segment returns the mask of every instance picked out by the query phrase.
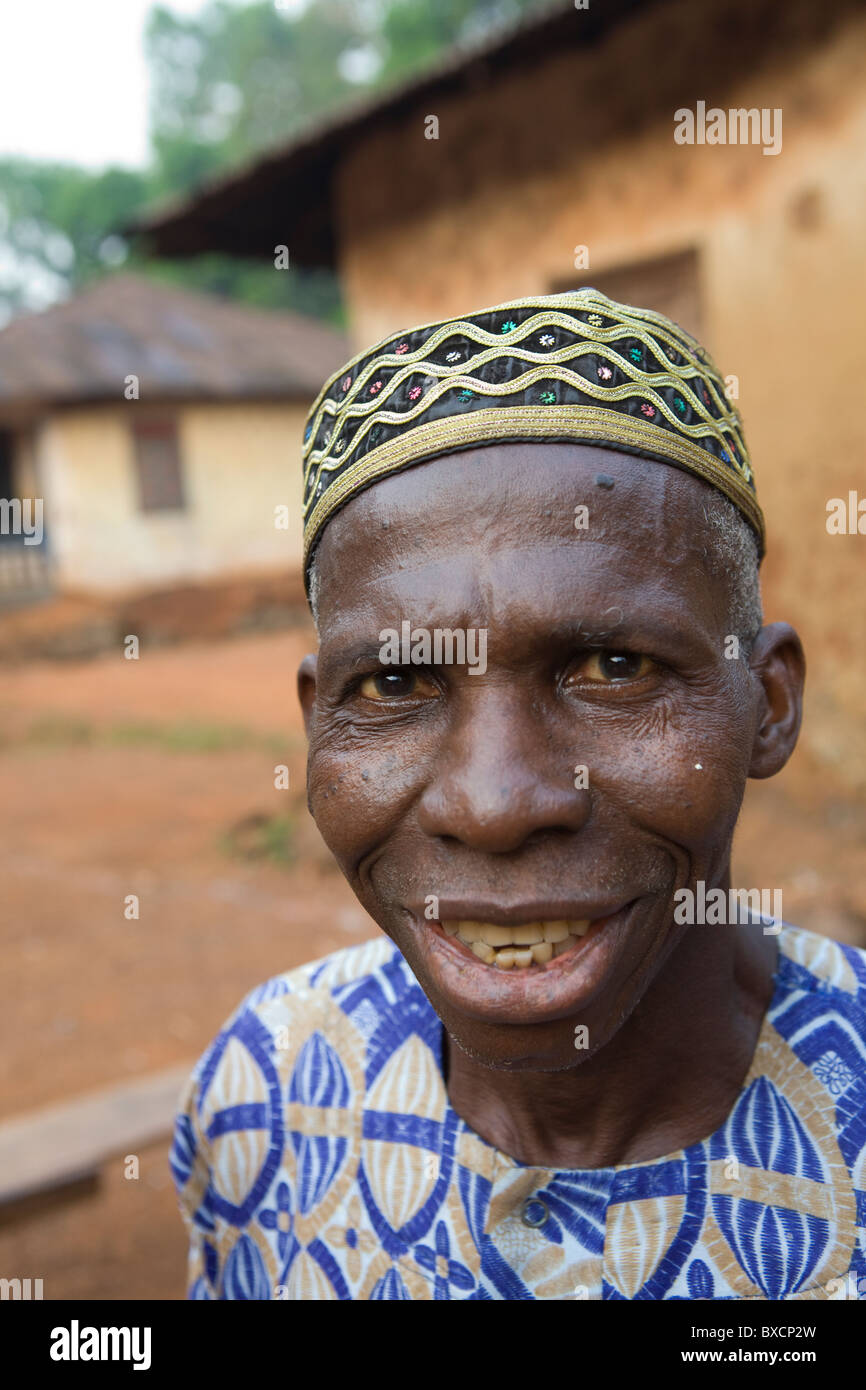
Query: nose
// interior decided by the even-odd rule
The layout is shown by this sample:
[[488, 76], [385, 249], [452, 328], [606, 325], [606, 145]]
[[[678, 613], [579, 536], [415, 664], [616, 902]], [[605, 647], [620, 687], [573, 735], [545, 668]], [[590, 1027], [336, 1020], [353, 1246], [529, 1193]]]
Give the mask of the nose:
[[574, 787], [574, 742], [555, 733], [556, 719], [546, 720], [525, 692], [487, 689], [468, 694], [437, 754], [434, 773], [418, 804], [419, 825], [426, 834], [454, 839], [474, 849], [490, 853], [514, 853], [536, 832], [556, 830], [577, 831], [586, 823], [590, 812], [590, 791]]

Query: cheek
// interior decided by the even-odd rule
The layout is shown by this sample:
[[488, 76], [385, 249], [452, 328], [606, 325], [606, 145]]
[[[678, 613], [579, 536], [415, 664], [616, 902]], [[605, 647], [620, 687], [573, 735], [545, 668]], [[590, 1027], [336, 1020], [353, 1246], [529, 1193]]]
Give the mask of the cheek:
[[740, 729], [736, 722], [714, 713], [713, 718], [681, 719], [673, 716], [642, 732], [642, 736], [622, 747], [619, 768], [620, 787], [627, 785], [632, 816], [650, 830], [694, 852], [713, 848], [732, 834], [744, 792], [749, 764]]
[[418, 761], [397, 754], [393, 746], [380, 747], [370, 740], [355, 737], [349, 742], [324, 736], [314, 740], [310, 746], [307, 775], [310, 808], [323, 839], [344, 870], [348, 870], [393, 831], [415, 796], [419, 778]]

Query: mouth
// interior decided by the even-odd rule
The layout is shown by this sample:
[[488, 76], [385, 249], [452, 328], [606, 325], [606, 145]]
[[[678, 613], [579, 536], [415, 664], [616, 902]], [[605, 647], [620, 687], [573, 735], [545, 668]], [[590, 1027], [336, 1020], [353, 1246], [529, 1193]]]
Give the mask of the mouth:
[[501, 970], [523, 970], [547, 966], [554, 960], [573, 951], [594, 926], [592, 918], [540, 919], [512, 925], [469, 919], [450, 920], [444, 917], [437, 923], [430, 923], [435, 928], [437, 924], [445, 936], [465, 947], [483, 964]]
[[453, 1016], [496, 1025], [540, 1024], [571, 1016], [601, 992], [627, 952], [632, 925], [646, 909], [645, 893], [626, 902], [597, 898], [536, 900], [507, 905], [490, 900], [464, 898], [438, 899], [436, 919], [428, 918], [425, 902], [413, 903], [406, 909], [422, 973]]

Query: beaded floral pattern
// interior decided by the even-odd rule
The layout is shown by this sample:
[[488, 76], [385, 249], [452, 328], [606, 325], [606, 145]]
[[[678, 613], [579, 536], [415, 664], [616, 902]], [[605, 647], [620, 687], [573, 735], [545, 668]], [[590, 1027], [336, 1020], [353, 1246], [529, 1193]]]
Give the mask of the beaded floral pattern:
[[539, 296], [413, 329], [357, 355], [328, 380], [310, 410], [304, 440], [304, 502], [305, 572], [317, 538], [332, 513], [358, 491], [399, 468], [463, 448], [516, 439], [570, 439], [609, 447], [690, 470], [728, 496], [755, 529], [763, 549], [763, 522], [738, 412], [725, 395], [724, 381], [703, 348], [664, 315], [618, 303], [590, 288], [557, 295]]

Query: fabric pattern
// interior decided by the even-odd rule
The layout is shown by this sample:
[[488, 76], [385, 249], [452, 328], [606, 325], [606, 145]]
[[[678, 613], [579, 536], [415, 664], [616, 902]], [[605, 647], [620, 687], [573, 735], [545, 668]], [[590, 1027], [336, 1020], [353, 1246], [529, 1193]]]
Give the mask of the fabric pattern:
[[340, 952], [271, 980], [245, 999], [194, 1069], [177, 1121], [171, 1165], [191, 1243], [189, 1297], [196, 1299], [384, 1300], [469, 1299], [805, 1299], [826, 1297], [829, 1280], [866, 1276], [866, 954], [786, 924], [781, 931], [774, 992], [749, 1073], [724, 1125], [708, 1139], [658, 1160], [596, 1170], [560, 1171], [521, 1164], [480, 1139], [450, 1107], [442, 1072], [442, 1025], [399, 952], [386, 938]]
[[701, 345], [662, 314], [617, 303], [591, 288], [571, 292], [519, 300], [458, 319], [429, 324], [395, 336], [356, 356], [326, 382], [309, 413], [303, 448], [305, 576], [321, 530], [341, 505], [382, 477], [432, 457], [483, 444], [521, 440], [592, 442], [689, 470], [721, 491], [738, 507], [755, 530], [763, 551], [764, 525], [738, 411], [728, 402], [722, 377]]

